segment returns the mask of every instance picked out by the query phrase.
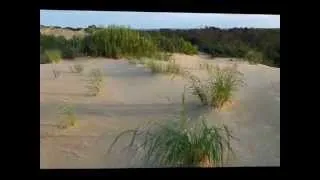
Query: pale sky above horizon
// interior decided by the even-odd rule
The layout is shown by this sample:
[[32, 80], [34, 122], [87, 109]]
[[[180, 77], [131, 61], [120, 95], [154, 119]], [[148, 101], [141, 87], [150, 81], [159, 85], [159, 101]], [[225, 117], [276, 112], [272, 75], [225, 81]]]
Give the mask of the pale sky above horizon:
[[154, 28], [197, 28], [207, 26], [213, 26], [221, 28], [247, 27], [260, 28], [280, 28], [280, 15], [257, 15], [235, 14], [224, 14], [202, 13], [175, 13], [153, 12], [147, 12], [103, 11], [76, 11], [54, 10], [40, 10], [40, 24], [50, 26], [73, 27], [86, 27], [89, 25], [100, 25], [104, 26], [113, 24], [114, 25], [124, 25], [129, 26], [132, 28], [140, 28], [145, 29]]

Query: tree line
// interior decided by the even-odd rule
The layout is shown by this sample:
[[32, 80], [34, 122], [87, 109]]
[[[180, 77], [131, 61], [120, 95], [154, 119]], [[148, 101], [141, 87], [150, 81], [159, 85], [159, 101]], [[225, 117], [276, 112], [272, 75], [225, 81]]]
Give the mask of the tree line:
[[[246, 58], [248, 55], [257, 54], [261, 57], [261, 63], [272, 66], [280, 67], [280, 29], [264, 29], [244, 28], [222, 29], [212, 27], [208, 27], [200, 29], [182, 29], [176, 30], [170, 29], [148, 30], [135, 30], [122, 26], [108, 26], [107, 28], [97, 27], [93, 25], [83, 29], [88, 34], [84, 37], [74, 37], [68, 40], [61, 36], [57, 37], [52, 35], [44, 35], [40, 33], [40, 53], [43, 53], [45, 49], [57, 49], [61, 51], [63, 58], [71, 59], [80, 56], [101, 56], [113, 58], [129, 57], [158, 57], [160, 52], [177, 53], [182, 53], [191, 55], [196, 54], [200, 51], [209, 54], [213, 57], [231, 57]], [[41, 62], [45, 64], [45, 59], [42, 58]]]
[[90, 28], [85, 31], [89, 34], [84, 37], [73, 36], [71, 39], [67, 39], [62, 36], [46, 35], [40, 34], [40, 63], [48, 63], [47, 59], [43, 55], [45, 50], [52, 49], [61, 51], [62, 57], [66, 59], [71, 59], [82, 56], [99, 56], [113, 58], [133, 57], [137, 58], [144, 57], [160, 58], [163, 52], [177, 53], [194, 54], [198, 52], [196, 47], [189, 42], [184, 40], [183, 38], [172, 39], [162, 36], [152, 36], [148, 33], [145, 33], [125, 27], [119, 26], [110, 26], [107, 28]]
[[184, 30], [161, 29], [157, 32], [153, 31], [149, 31], [150, 33], [154, 33], [163, 35], [168, 37], [172, 37], [176, 36], [181, 37], [190, 42], [194, 45], [198, 47], [198, 50], [209, 54], [214, 57], [235, 57], [244, 58], [253, 51], [262, 55], [263, 60], [262, 61], [263, 64], [280, 67], [280, 29], [268, 29], [246, 28], [241, 28], [223, 29], [212, 27], [208, 27], [200, 29], [182, 29]]

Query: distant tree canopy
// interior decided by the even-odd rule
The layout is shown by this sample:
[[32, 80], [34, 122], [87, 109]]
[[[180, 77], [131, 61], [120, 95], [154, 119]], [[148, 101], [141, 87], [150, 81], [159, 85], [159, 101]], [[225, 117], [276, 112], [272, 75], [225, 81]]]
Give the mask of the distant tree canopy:
[[176, 36], [181, 37], [188, 41], [197, 46], [199, 51], [207, 53], [213, 56], [222, 57], [237, 57], [241, 58], [245, 57], [248, 51], [252, 50], [257, 51], [262, 53], [264, 59], [262, 63], [266, 63], [266, 64], [280, 67], [280, 29], [266, 29], [244, 28], [222, 29], [217, 28], [213, 27], [207, 27], [202, 29], [187, 29], [181, 30], [161, 29], [157, 32], [153, 31], [148, 31], [151, 33], [158, 33], [167, 37], [171, 37]]
[[89, 34], [84, 37], [77, 37], [67, 40], [63, 37], [57, 37], [46, 35], [40, 35], [40, 49], [60, 49], [62, 53], [62, 58], [71, 58], [84, 55], [97, 56], [102, 56], [116, 58], [124, 56], [152, 56], [161, 51], [173, 53], [196, 54], [200, 51], [209, 54], [214, 57], [234, 57], [245, 58], [253, 52], [261, 54], [261, 63], [273, 66], [280, 67], [280, 29], [264, 29], [244, 28], [222, 29], [212, 27], [208, 27], [200, 29], [194, 29], [174, 30], [170, 29], [150, 30], [135, 30], [122, 26], [110, 26], [106, 28], [91, 25], [84, 29]]

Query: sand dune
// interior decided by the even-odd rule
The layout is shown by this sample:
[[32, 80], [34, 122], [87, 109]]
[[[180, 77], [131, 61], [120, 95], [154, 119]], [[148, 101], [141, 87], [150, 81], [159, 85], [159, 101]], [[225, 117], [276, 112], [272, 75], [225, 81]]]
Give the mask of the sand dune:
[[[126, 143], [125, 139], [116, 148], [111, 156], [107, 156], [106, 151], [115, 136], [124, 129], [134, 128], [151, 120], [160, 121], [172, 120], [180, 111], [181, 94], [186, 83], [182, 78], [176, 78], [172, 80], [167, 75], [153, 75], [145, 68], [130, 64], [123, 60], [116, 60], [99, 58], [90, 60], [82, 59], [76, 62], [84, 64], [86, 69], [83, 75], [70, 73], [68, 68], [74, 61], [64, 61], [56, 67], [62, 72], [62, 77], [52, 80], [51, 65], [40, 65], [40, 164], [40, 168], [93, 168], [140, 167], [141, 161], [132, 158], [135, 151], [123, 152], [118, 148]], [[233, 142], [237, 158], [229, 163], [228, 166], [259, 166], [280, 165], [280, 69], [268, 67], [263, 65], [250, 65], [246, 63], [220, 58], [213, 60], [204, 57], [175, 54], [174, 59], [185, 68], [189, 69], [196, 73], [200, 73], [199, 64], [204, 62], [226, 66], [237, 62], [239, 70], [244, 74], [247, 86], [240, 89], [235, 95], [235, 104], [231, 109], [220, 112], [213, 111], [209, 112], [201, 107], [197, 99], [192, 96], [187, 96], [186, 104], [189, 115], [195, 118], [206, 112], [208, 116], [209, 123], [216, 124], [223, 123], [229, 126], [240, 141]], [[56, 107], [66, 98], [74, 105], [79, 121], [78, 127], [62, 130], [57, 128], [58, 119]], [[89, 70], [96, 67], [102, 68], [105, 73], [106, 85], [100, 97], [86, 97], [85, 76]]]

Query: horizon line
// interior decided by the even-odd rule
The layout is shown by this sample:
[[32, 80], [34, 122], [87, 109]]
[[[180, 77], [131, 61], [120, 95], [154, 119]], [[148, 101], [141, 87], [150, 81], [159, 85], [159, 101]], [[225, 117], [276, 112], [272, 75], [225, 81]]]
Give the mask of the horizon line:
[[84, 29], [89, 27], [90, 26], [96, 26], [96, 28], [106, 28], [109, 26], [113, 26], [113, 25], [117, 26], [121, 26], [126, 27], [131, 29], [142, 30], [155, 30], [168, 29], [173, 30], [196, 29], [201, 29], [212, 28], [225, 30], [232, 29], [280, 29], [280, 27], [258, 27], [238, 26], [222, 28], [223, 27], [211, 26], [205, 25], [197, 27], [183, 28], [176, 27], [178, 28], [170, 27], [164, 27], [158, 28], [160, 27], [150, 28], [138, 28], [130, 27], [130, 25], [118, 25], [114, 24], [102, 25], [98, 25], [94, 24], [86, 26], [66, 26], [60, 25], [62, 26], [54, 25], [48, 25], [40, 24], [40, 26], [51, 27], [67, 28], [80, 29]]

